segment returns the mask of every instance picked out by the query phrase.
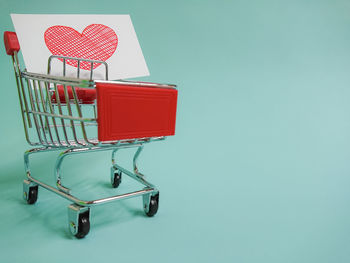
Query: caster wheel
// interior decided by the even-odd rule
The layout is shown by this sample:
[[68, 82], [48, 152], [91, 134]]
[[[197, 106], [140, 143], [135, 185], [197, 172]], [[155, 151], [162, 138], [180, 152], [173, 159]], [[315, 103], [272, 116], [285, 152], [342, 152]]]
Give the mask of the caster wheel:
[[88, 234], [90, 229], [89, 213], [88, 211], [80, 214], [79, 213], [78, 226], [78, 231], [75, 237], [79, 239], [83, 238]]
[[38, 186], [31, 186], [33, 187], [29, 187], [27, 201], [28, 204], [33, 204], [37, 201], [38, 193]]
[[146, 214], [149, 218], [150, 217], [154, 216], [157, 212], [158, 211], [159, 199], [159, 193], [154, 196], [151, 196], [149, 206], [148, 213], [146, 210]]
[[117, 188], [120, 184], [122, 179], [122, 172], [117, 170], [115, 170], [114, 173], [112, 180], [112, 184], [113, 188]]

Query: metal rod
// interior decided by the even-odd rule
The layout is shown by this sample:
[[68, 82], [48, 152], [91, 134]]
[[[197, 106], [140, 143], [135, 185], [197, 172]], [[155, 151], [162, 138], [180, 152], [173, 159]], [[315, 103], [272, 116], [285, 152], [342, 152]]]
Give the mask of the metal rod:
[[[72, 88], [72, 91], [74, 100], [78, 114], [79, 118], [82, 118], [82, 114], [80, 106], [78, 100], [75, 88]], [[85, 128], [84, 122], [81, 121], [80, 123], [81, 125], [83, 137], [86, 142], [86, 143], [91, 144], [95, 144], [89, 140], [87, 136], [87, 134]]]
[[[30, 106], [31, 104], [32, 111], [36, 111], [35, 104], [33, 98], [32, 90], [31, 85], [31, 83], [29, 79], [27, 79], [27, 85], [30, 102]], [[40, 128], [38, 123], [37, 116], [35, 115], [33, 115], [34, 123], [36, 127], [36, 131], [38, 136], [38, 138], [41, 144], [44, 144], [44, 142], [41, 136]]]
[[[38, 94], [37, 88], [38, 90], [38, 81], [33, 81], [33, 84], [34, 96], [38, 111], [41, 112], [40, 104]], [[38, 118], [40, 123], [41, 131], [43, 135], [44, 141], [45, 139], [46, 144], [48, 144], [48, 141], [46, 136], [46, 132], [44, 128], [44, 123], [41, 115], [37, 115], [39, 116]]]
[[[56, 82], [54, 85], [54, 86], [56, 101], [60, 115], [63, 116], [61, 103], [60, 102], [59, 94]], [[61, 118], [62, 129], [65, 139], [68, 145], [70, 145], [67, 134], [65, 127], [64, 117], [63, 119], [61, 116], [60, 120]]]
[[78, 60], [77, 63], [77, 78], [81, 77], [80, 76], [80, 60]]
[[96, 121], [96, 119], [94, 118], [82, 118], [69, 116], [61, 114], [52, 114], [39, 111], [28, 111], [36, 115], [50, 116], [50, 117], [63, 119], [72, 120], [83, 122], [88, 122], [95, 123]]
[[90, 80], [92, 80], [93, 74], [93, 64], [95, 63], [91, 62], [90, 75]]
[[[42, 104], [42, 108], [45, 114], [46, 112], [47, 114], [46, 104], [45, 106], [45, 101], [42, 90], [42, 82], [39, 82], [38, 84], [39, 93], [41, 100]], [[47, 116], [44, 116], [45, 120], [45, 131], [47, 128], [48, 134], [49, 132], [50, 142], [53, 142], [53, 139], [50, 126], [49, 124], [49, 120]]]
[[23, 72], [22, 71], [21, 76], [27, 79], [39, 80], [42, 81], [48, 81], [53, 84], [55, 84], [53, 83], [64, 85], [62, 84], [77, 86], [87, 88], [93, 88], [94, 86], [94, 82], [86, 79], [82, 79], [72, 78], [60, 76], [55, 76], [43, 74], [27, 72]]
[[[18, 68], [17, 62], [15, 62], [14, 56], [12, 56], [12, 60], [14, 68], [15, 76], [20, 104], [22, 120], [23, 122], [25, 135], [26, 139], [29, 144], [33, 145], [34, 144], [30, 141], [27, 123], [27, 119], [28, 120], [29, 128], [31, 127], [30, 117], [28, 112], [28, 108], [24, 94], [21, 93], [21, 90], [19, 80], [20, 76], [20, 72], [18, 72]], [[17, 55], [17, 52], [14, 53]], [[24, 98], [24, 99], [22, 98], [23, 96]], [[25, 112], [26, 114], [26, 115], [24, 114]], [[25, 107], [25, 111], [24, 109]]]
[[154, 185], [146, 181], [144, 177], [137, 174], [133, 173], [126, 169], [121, 166], [114, 164], [114, 168], [115, 167], [123, 173], [136, 180], [144, 185], [148, 187], [151, 187], [155, 189]]
[[133, 158], [133, 165], [134, 173], [139, 175], [142, 176], [144, 176], [140, 173], [139, 173], [137, 165], [137, 160], [140, 154], [143, 149], [143, 145], [142, 145], [140, 146], [139, 146]]
[[12, 58], [15, 62], [15, 70], [17, 85], [18, 87], [18, 78], [19, 80], [19, 81], [23, 97], [23, 98], [25, 109], [27, 113], [27, 117], [29, 128], [33, 127], [32, 126], [31, 120], [29, 115], [28, 112], [29, 107], [28, 106], [26, 98], [26, 94], [22, 78], [21, 74], [20, 65], [19, 63], [17, 51], [16, 52], [15, 50], [14, 55]]
[[45, 82], [45, 85], [46, 95], [48, 99], [48, 103], [51, 114], [49, 115], [52, 117], [52, 121], [56, 136], [57, 140], [60, 146], [61, 144], [62, 146], [59, 134], [57, 127], [56, 120], [54, 116], [54, 110], [53, 106], [51, 102], [51, 98], [49, 90], [49, 82]]
[[[65, 98], [67, 107], [68, 113], [70, 117], [73, 117], [72, 112], [71, 106], [70, 103], [69, 95], [67, 90], [67, 86], [65, 85], [63, 85]], [[77, 138], [75, 129], [74, 122], [73, 120], [70, 120], [72, 132], [74, 139], [77, 144], [81, 144], [80, 143]], [[69, 87], [73, 90], [75, 88], [73, 87]]]
[[64, 57], [63, 62], [63, 76], [66, 76], [66, 60]]
[[172, 84], [164, 84], [156, 83], [144, 82], [140, 82], [121, 80], [115, 80], [111, 81], [103, 80], [95, 80], [95, 83], [110, 84], [126, 85], [129, 86], [131, 85], [136, 86], [150, 87], [159, 88], [172, 89], [176, 89], [176, 85]]
[[27, 178], [31, 181], [39, 185], [44, 188], [57, 194], [64, 198], [73, 202], [81, 206], [87, 207], [91, 207], [97, 205], [105, 204], [114, 201], [140, 196], [151, 193], [156, 192], [158, 192], [151, 188], [149, 188], [129, 193], [98, 199], [89, 201], [79, 199], [76, 197], [65, 192], [63, 192], [55, 188], [36, 179], [31, 176], [30, 173], [27, 173]]

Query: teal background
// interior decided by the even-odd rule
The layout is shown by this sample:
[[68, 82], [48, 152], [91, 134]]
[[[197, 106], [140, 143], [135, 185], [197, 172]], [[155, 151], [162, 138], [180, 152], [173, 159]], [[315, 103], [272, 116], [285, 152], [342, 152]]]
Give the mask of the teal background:
[[[33, 206], [26, 205], [22, 198], [23, 152], [29, 148], [24, 139], [14, 78], [9, 58], [5, 54], [4, 47], [0, 45], [1, 80], [0, 129], [0, 262], [70, 262], [74, 259], [84, 262], [264, 262], [272, 263], [350, 262], [350, 175], [350, 88], [350, 2], [339, 0], [310, 0], [172, 1], [84, 1], [0, 0], [0, 27], [2, 31], [13, 29], [9, 13], [130, 14], [151, 73], [145, 80], [178, 84], [179, 93], [177, 127], [177, 134], [163, 142], [147, 145], [140, 161], [140, 168], [161, 191], [160, 210], [154, 218], [148, 218], [143, 215], [140, 198], [127, 200], [93, 209], [91, 231], [85, 239], [77, 240], [69, 235], [67, 228], [67, 207], [70, 203], [41, 188], [38, 202]], [[68, 158], [63, 170], [67, 184], [80, 191], [83, 196], [94, 197], [96, 193], [108, 194], [126, 190], [134, 185], [125, 178], [120, 189], [111, 189], [109, 185], [110, 155], [102, 152]], [[51, 183], [55, 154], [43, 154], [33, 159], [33, 175]], [[120, 162], [129, 164], [132, 152], [127, 151], [120, 156]]]

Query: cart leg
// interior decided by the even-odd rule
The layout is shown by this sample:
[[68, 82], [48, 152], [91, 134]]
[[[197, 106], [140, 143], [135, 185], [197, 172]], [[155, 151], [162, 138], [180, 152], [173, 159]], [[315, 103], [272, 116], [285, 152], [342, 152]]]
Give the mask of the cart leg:
[[[137, 165], [137, 161], [143, 148], [143, 145], [140, 145], [136, 151], [133, 158], [133, 173], [116, 164], [115, 158], [115, 154], [118, 149], [113, 150], [112, 155], [112, 163], [113, 165], [111, 171], [112, 180], [117, 172], [121, 174], [122, 172], [132, 178], [146, 186], [145, 189], [152, 189], [152, 191], [143, 195], [143, 209], [147, 216], [152, 217], [157, 213], [159, 205], [159, 192], [154, 185], [146, 181], [145, 177], [139, 170]], [[113, 185], [113, 180], [112, 183]]]
[[60, 153], [56, 160], [55, 171], [54, 173], [55, 177], [56, 187], [61, 191], [65, 193], [70, 194], [70, 189], [66, 187], [64, 187], [61, 183], [62, 178], [61, 175], [60, 169], [64, 158], [70, 154], [74, 153], [74, 149], [69, 149]]
[[137, 166], [137, 161], [140, 154], [143, 149], [144, 146], [142, 144], [141, 147], [140, 145], [134, 155], [133, 160], [133, 165], [134, 173], [142, 177], [143, 177], [143, 174], [140, 173]]
[[102, 147], [95, 147], [91, 148], [74, 148], [68, 149], [60, 153], [58, 157], [57, 157], [54, 174], [55, 178], [56, 186], [59, 190], [67, 194], [70, 194], [70, 189], [66, 187], [63, 186], [61, 182], [62, 180], [62, 178], [60, 170], [62, 163], [65, 157], [67, 157], [69, 155], [82, 153], [90, 151], [90, 152], [95, 151], [101, 151], [106, 150]]
[[68, 208], [68, 217], [69, 229], [72, 235], [73, 235], [80, 239], [81, 238], [85, 237], [89, 232], [90, 228], [90, 209], [87, 207], [83, 207], [76, 204], [70, 204]]
[[146, 181], [143, 174], [139, 172], [137, 165], [137, 161], [143, 148], [143, 145], [140, 145], [137, 149], [134, 155], [133, 162], [133, 167], [134, 173], [130, 172], [122, 167], [116, 163], [116, 157], [115, 159], [116, 152], [120, 149], [118, 148], [114, 149], [112, 152], [112, 158], [111, 177], [111, 181], [113, 186], [114, 186], [113, 182], [119, 177], [121, 182], [122, 173], [124, 173], [137, 181], [141, 183], [149, 188], [154, 188], [156, 193], [157, 191], [153, 185]]
[[144, 212], [145, 212], [147, 216], [151, 217], [155, 215], [157, 213], [159, 204], [159, 192], [153, 185], [146, 181], [143, 174], [139, 172], [137, 165], [137, 161], [140, 154], [143, 149], [143, 145], [141, 145], [137, 150], [135, 153], [133, 160], [133, 167], [135, 175], [138, 180], [142, 182], [149, 187], [153, 187], [154, 189], [153, 193], [143, 195], [143, 204]]
[[26, 200], [28, 204], [33, 204], [37, 201], [38, 193], [38, 185], [28, 180], [24, 180], [23, 183], [23, 196], [24, 200]]
[[144, 185], [149, 189], [152, 188], [153, 190], [153, 194], [151, 195], [156, 195], [158, 192], [154, 185], [145, 180], [145, 176], [138, 170], [137, 163], [138, 158], [143, 148], [143, 145], [140, 145], [134, 155], [133, 160], [133, 172], [130, 171], [122, 167], [116, 163], [115, 158], [115, 153], [116, 153], [118, 149], [113, 150], [112, 155], [112, 167], [115, 171], [119, 171], [125, 174]]
[[23, 196], [24, 200], [26, 200], [28, 204], [33, 204], [37, 201], [38, 193], [38, 184], [34, 182], [30, 179], [31, 175], [29, 157], [31, 154], [36, 153], [55, 150], [53, 148], [45, 147], [43, 148], [35, 148], [28, 150], [24, 153], [24, 165], [26, 174], [26, 178], [23, 182]]

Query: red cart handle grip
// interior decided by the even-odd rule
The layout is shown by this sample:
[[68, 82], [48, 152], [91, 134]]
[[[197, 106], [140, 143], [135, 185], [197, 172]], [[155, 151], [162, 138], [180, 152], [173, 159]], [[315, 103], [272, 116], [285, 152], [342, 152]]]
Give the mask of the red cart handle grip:
[[4, 34], [4, 41], [6, 52], [9, 55], [13, 55], [16, 50], [17, 53], [20, 49], [20, 46], [18, 41], [17, 36], [15, 32], [5, 31]]

